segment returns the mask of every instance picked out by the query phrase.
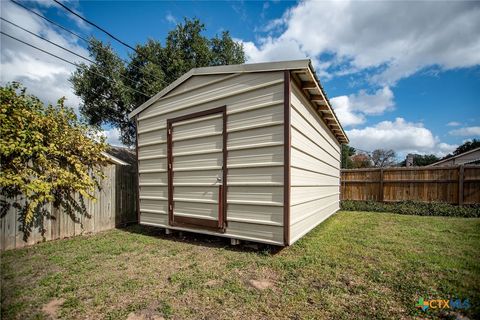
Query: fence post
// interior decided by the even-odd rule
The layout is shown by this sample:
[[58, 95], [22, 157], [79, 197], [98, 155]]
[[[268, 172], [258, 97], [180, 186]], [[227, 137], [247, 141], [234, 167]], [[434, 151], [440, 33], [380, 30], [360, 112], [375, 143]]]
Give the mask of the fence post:
[[344, 193], [343, 188], [343, 176], [342, 178], [343, 174], [341, 168], [340, 171], [340, 183], [339, 188], [340, 196], [339, 194], [340, 200], [342, 200], [343, 194]]
[[458, 188], [459, 191], [458, 196], [458, 202], [459, 206], [463, 206], [464, 198], [464, 165], [460, 165], [459, 168]]
[[384, 182], [384, 169], [382, 168], [380, 168], [380, 178], [379, 195], [379, 201], [382, 202], [384, 201]]

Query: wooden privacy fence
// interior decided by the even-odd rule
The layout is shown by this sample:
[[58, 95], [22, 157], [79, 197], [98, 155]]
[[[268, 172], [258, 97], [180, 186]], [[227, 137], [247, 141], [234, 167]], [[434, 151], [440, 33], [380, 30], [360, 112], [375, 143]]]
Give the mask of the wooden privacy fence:
[[480, 166], [470, 165], [451, 167], [430, 167], [356, 169], [344, 169], [341, 173], [341, 200], [401, 201], [408, 200], [426, 202], [444, 202], [454, 204], [469, 204], [480, 203]]
[[85, 200], [86, 209], [91, 218], [81, 216], [80, 221], [74, 222], [62, 209], [54, 208], [52, 204], [48, 204], [46, 208], [53, 215], [54, 219], [45, 219], [44, 222], [46, 233], [42, 236], [38, 229], [33, 229], [26, 243], [23, 239], [23, 233], [18, 230], [19, 225], [18, 218], [18, 210], [11, 206], [7, 214], [0, 219], [0, 250], [4, 250], [23, 247], [29, 245], [39, 242], [69, 237], [86, 233], [94, 233], [110, 229], [130, 223], [137, 222], [136, 205], [136, 194], [137, 190], [136, 185], [136, 165], [131, 165], [108, 164], [103, 171], [106, 176], [102, 181], [102, 189], [95, 192], [96, 201]]

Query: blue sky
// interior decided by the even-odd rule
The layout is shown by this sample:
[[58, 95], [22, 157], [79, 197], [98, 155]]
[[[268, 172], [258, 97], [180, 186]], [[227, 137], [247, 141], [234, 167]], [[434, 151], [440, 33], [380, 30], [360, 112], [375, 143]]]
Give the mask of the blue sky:
[[[275, 1], [223, 1], [143, 2], [72, 1], [65, 3], [130, 44], [143, 43], [150, 37], [163, 42], [168, 32], [185, 17], [200, 19], [207, 27], [205, 35], [212, 36], [228, 29], [232, 36], [243, 43], [249, 62], [256, 62], [306, 58], [311, 58], [320, 79], [354, 147], [369, 151], [378, 148], [394, 148], [401, 157], [408, 152], [446, 154], [467, 139], [480, 138], [480, 36], [480, 2], [383, 2], [353, 1], [297, 2]], [[46, 56], [2, 36], [2, 83], [20, 79], [31, 91], [47, 101], [53, 101], [61, 95], [66, 95], [72, 105], [77, 106], [81, 101], [72, 94], [67, 78], [73, 67]], [[2, 16], [41, 34], [82, 54], [86, 54], [84, 44], [8, 2], [2, 0]], [[21, 2], [83, 35], [92, 35], [110, 42], [105, 35], [70, 16], [52, 2]], [[2, 22], [2, 29], [23, 39], [39, 42]], [[117, 52], [127, 58], [128, 49], [112, 41]], [[114, 141], [118, 132], [111, 128], [106, 128], [106, 135]], [[40, 42], [41, 47], [50, 48]]]

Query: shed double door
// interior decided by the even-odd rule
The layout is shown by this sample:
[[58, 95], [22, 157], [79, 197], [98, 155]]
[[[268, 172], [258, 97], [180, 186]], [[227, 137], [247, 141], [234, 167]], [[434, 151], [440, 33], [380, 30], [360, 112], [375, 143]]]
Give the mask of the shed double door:
[[167, 146], [168, 168], [168, 206], [169, 224], [173, 226], [192, 228], [200, 228], [223, 232], [225, 228], [226, 196], [226, 110], [225, 106], [167, 120]]

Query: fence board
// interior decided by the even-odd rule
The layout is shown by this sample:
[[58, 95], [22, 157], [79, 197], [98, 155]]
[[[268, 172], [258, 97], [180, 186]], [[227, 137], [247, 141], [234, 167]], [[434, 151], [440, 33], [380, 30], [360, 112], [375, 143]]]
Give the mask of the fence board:
[[5, 216], [0, 218], [0, 250], [14, 249], [44, 241], [65, 238], [87, 233], [94, 233], [137, 222], [136, 203], [137, 183], [136, 166], [131, 166], [114, 165], [112, 164], [105, 167], [103, 171], [106, 177], [101, 183], [101, 190], [97, 190], [95, 194], [97, 201], [86, 200], [85, 205], [90, 217], [81, 216], [78, 223], [73, 222], [71, 218], [60, 208], [54, 208], [53, 204], [48, 204], [47, 206], [54, 219], [46, 219], [44, 224], [46, 228], [46, 232], [44, 236], [36, 229], [33, 230], [27, 242], [23, 241], [23, 233], [18, 230], [19, 226], [17, 209], [11, 207]]
[[8, 249], [15, 248], [16, 242], [16, 209], [12, 207], [10, 207], [6, 216], [4, 220], [5, 224], [5, 241], [4, 245], [6, 249]]
[[466, 166], [444, 167], [387, 168], [352, 169], [342, 170], [341, 175], [341, 200], [401, 201], [408, 200], [426, 202], [444, 202], [454, 204], [471, 204], [480, 203], [480, 166]]
[[464, 203], [480, 203], [480, 168], [469, 167], [465, 166], [464, 171], [464, 183], [463, 185]]

